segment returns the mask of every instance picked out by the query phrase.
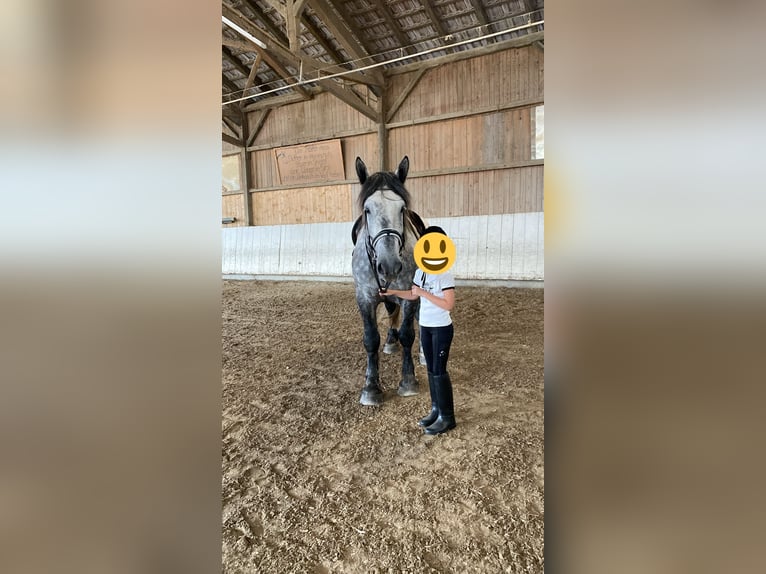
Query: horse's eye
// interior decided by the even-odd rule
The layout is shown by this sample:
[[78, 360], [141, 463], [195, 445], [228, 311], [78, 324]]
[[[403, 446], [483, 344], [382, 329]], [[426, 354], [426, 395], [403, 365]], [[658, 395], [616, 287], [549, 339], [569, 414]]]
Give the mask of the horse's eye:
[[369, 214], [370, 212], [369, 208], [365, 208], [364, 211], [365, 214]]

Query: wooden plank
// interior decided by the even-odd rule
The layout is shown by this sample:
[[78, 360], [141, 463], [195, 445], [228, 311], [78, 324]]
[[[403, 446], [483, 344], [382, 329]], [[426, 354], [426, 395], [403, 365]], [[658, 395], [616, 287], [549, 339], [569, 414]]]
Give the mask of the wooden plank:
[[[241, 178], [241, 187], [244, 191], [243, 196], [243, 209], [245, 217], [244, 225], [248, 226], [252, 225], [251, 216], [251, 196], [249, 192], [253, 179], [251, 176], [252, 167], [249, 161], [248, 153], [243, 145], [240, 158]], [[249, 127], [248, 120], [244, 111], [242, 113], [242, 141], [245, 142], [249, 139]]]
[[479, 48], [475, 48], [405, 65], [391, 68], [384, 71], [385, 76], [389, 76], [407, 73], [420, 69], [428, 69], [438, 67], [443, 65], [494, 53], [514, 48], [524, 47], [544, 39], [544, 32], [535, 32], [516, 38], [514, 38]]
[[402, 127], [443, 121], [457, 118], [481, 115], [489, 113], [528, 107], [545, 104], [543, 98], [533, 98], [528, 100], [514, 101], [507, 104], [488, 106], [480, 108], [424, 117], [385, 124], [388, 129], [393, 129]]
[[[310, 136], [299, 137], [282, 141], [286, 145], [294, 145], [314, 142], [317, 141], [323, 141], [328, 139], [343, 138], [377, 133], [377, 128], [372, 129], [366, 128], [342, 131], [329, 133], [325, 136], [320, 137]], [[247, 151], [256, 151], [267, 150], [275, 147], [275, 144], [271, 143], [254, 146], [249, 146]]]
[[309, 92], [308, 97], [297, 93], [273, 97], [266, 97], [243, 107], [244, 111], [249, 112], [260, 110], [267, 108], [276, 108], [285, 105], [310, 100], [314, 93]]
[[262, 128], [263, 125], [271, 110], [267, 108], [258, 112], [257, 113], [256, 119], [250, 131], [250, 134], [246, 141], [247, 141], [248, 150]]
[[227, 117], [222, 117], [222, 122], [227, 129], [231, 132], [231, 136], [241, 141], [242, 139], [241, 132], [241, 128], [231, 118]]
[[244, 90], [246, 93], [255, 83], [258, 69], [263, 60], [262, 59], [262, 54], [258, 53], [249, 73]]
[[366, 104], [350, 89], [345, 89], [340, 86], [333, 80], [325, 80], [317, 82], [318, 84], [347, 104], [376, 122], [378, 119], [378, 112]]
[[295, 146], [275, 148], [274, 152], [278, 171], [280, 184], [305, 184], [337, 180], [345, 178], [340, 139]]
[[390, 121], [407, 98], [418, 84], [427, 71], [428, 70], [422, 69], [416, 71], [410, 79], [409, 81], [391, 105], [386, 115], [386, 122], [390, 122]]
[[225, 133], [222, 133], [222, 140], [233, 145], [240, 147], [242, 147], [242, 142], [229, 135]]

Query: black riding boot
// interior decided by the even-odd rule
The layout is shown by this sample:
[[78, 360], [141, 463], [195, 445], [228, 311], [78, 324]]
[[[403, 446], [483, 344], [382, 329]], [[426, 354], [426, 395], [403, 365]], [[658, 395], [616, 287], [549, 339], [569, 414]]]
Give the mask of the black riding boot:
[[454, 414], [453, 392], [449, 373], [442, 375], [433, 375], [436, 399], [439, 415], [435, 422], [426, 428], [425, 432], [430, 435], [434, 435], [443, 433], [455, 427], [456, 425]]
[[438, 410], [436, 398], [436, 392], [433, 374], [429, 372], [428, 375], [429, 386], [431, 401], [431, 409], [430, 413], [418, 421], [418, 426], [427, 427], [435, 422], [438, 416]]

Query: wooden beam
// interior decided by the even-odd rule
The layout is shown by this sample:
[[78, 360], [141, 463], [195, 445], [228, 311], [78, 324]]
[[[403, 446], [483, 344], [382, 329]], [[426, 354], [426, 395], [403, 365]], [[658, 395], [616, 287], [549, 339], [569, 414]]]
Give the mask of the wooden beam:
[[504, 163], [477, 165], [479, 166], [466, 166], [447, 168], [441, 168], [416, 172], [409, 172], [408, 179], [467, 173], [514, 169], [544, 165], [544, 160], [523, 160]]
[[249, 90], [254, 84], [257, 75], [257, 71], [262, 61], [262, 54], [258, 53], [249, 73], [244, 90], [245, 91]]
[[379, 171], [386, 171], [388, 163], [388, 131], [386, 127], [386, 119], [385, 98], [382, 94], [379, 99], [378, 122], [378, 143], [380, 164]]
[[293, 54], [300, 55], [300, 45], [298, 37], [300, 32], [301, 15], [304, 9], [307, 0], [287, 0], [286, 11], [287, 34], [289, 41], [289, 46]]
[[[252, 180], [251, 175], [251, 166], [249, 160], [249, 156], [245, 143], [242, 147], [240, 159], [241, 183], [241, 188], [243, 192], [243, 196], [245, 220], [245, 225], [248, 226], [252, 225], [251, 216], [252, 209], [251, 206], [251, 197], [249, 191]], [[249, 138], [249, 126], [246, 112], [242, 111], [242, 141], [247, 142]]]
[[244, 52], [257, 52], [260, 48], [260, 47], [248, 40], [240, 39], [233, 39], [223, 35], [222, 40], [222, 45], [240, 50]]
[[222, 83], [224, 87], [228, 88], [230, 92], [237, 93], [241, 91], [239, 87], [231, 80], [227, 78], [223, 73], [222, 76]]
[[430, 21], [439, 36], [443, 37], [447, 35], [447, 32], [444, 27], [435, 10], [431, 4], [431, 2], [426, 1], [422, 2], [422, 3]]
[[542, 41], [538, 41], [533, 44], [536, 48], [537, 48], [542, 51], [544, 51], [544, 44]]
[[[313, 136], [305, 136], [283, 140], [280, 141], [279, 146], [283, 146], [296, 145], [313, 142], [327, 140], [365, 135], [377, 134], [377, 127], [373, 128], [366, 128], [350, 130], [342, 130], [335, 132], [324, 133], [321, 137]], [[261, 151], [271, 149], [275, 147], [275, 143], [267, 143], [258, 145], [248, 146], [248, 151]]]
[[[544, 160], [524, 160], [522, 161], [498, 164], [488, 164], [477, 166], [465, 166], [450, 168], [443, 168], [417, 172], [408, 172], [408, 180], [420, 178], [458, 174], [515, 169], [538, 166], [544, 166]], [[325, 182], [292, 184], [271, 186], [256, 189], [250, 192], [252, 193], [287, 190], [292, 189], [302, 189], [314, 187], [334, 186], [351, 184], [354, 185], [358, 184], [356, 177], [351, 179], [337, 180]], [[267, 149], [272, 149], [277, 146], [271, 144]]]
[[266, 45], [266, 51], [282, 57], [293, 57], [288, 47], [278, 40], [260, 28], [238, 11], [225, 4], [222, 4], [222, 14], [230, 20], [242, 28], [261, 42]]
[[226, 105], [222, 105], [221, 112], [222, 118], [225, 117], [232, 118], [236, 123], [239, 119], [239, 114], [238, 107], [233, 104], [228, 104]]
[[241, 129], [231, 118], [222, 117], [222, 123], [229, 129], [232, 134], [232, 136], [242, 141], [242, 136]]
[[241, 141], [225, 133], [222, 133], [222, 140], [235, 146], [239, 147], [243, 147]]
[[343, 63], [343, 58], [340, 54], [323, 35], [317, 26], [316, 27], [307, 15], [303, 14], [301, 21], [302, 23], [322, 47], [325, 51], [336, 63]]
[[[367, 52], [363, 45], [358, 39], [354, 37], [347, 23], [332, 8], [325, 0], [309, 0], [309, 4], [319, 18], [331, 32], [335, 38], [354, 59], [362, 59], [368, 56]], [[370, 75], [376, 80], [376, 84], [382, 86], [385, 82], [382, 73], [377, 69], [365, 71], [365, 75]]]
[[[278, 41], [287, 46], [289, 42], [288, 38], [285, 34], [259, 6], [250, 0], [244, 0], [244, 2], [256, 15], [266, 29], [266, 31], [274, 37]], [[283, 14], [279, 12], [282, 17], [284, 18]]]
[[[330, 73], [347, 71], [338, 67], [333, 68], [321, 65], [310, 58], [303, 56], [298, 57], [272, 38], [266, 35], [247, 19], [236, 11], [223, 4], [224, 15], [228, 17], [259, 40], [267, 44], [267, 49], [256, 48], [258, 52], [262, 55], [264, 62], [277, 72], [285, 81], [291, 84], [295, 82], [295, 78], [284, 68], [283, 61], [298, 69], [302, 61], [305, 70], [316, 72], [323, 66]], [[308, 97], [306, 89], [301, 86], [296, 86], [292, 88]], [[379, 78], [383, 81], [382, 73], [378, 72]], [[349, 74], [349, 77], [355, 75], [359, 78], [359, 74]]]
[[[316, 61], [302, 54], [298, 55], [294, 54], [285, 46], [261, 30], [242, 15], [223, 4], [223, 14], [250, 33], [256, 38], [267, 45], [268, 49], [264, 50], [250, 41], [234, 40], [224, 36], [222, 40], [223, 45], [246, 51], [261, 53], [266, 64], [287, 80], [282, 71], [272, 64], [277, 59], [298, 69], [302, 61], [305, 70], [314, 71], [325, 69], [327, 73], [347, 72], [347, 69]], [[362, 83], [383, 86], [384, 80], [382, 75], [378, 70], [377, 74], [368, 75], [357, 72], [352, 72], [346, 75], [346, 78]], [[293, 75], [287, 74], [290, 79], [289, 83], [293, 83]], [[270, 60], [266, 57], [270, 54], [275, 56]], [[294, 88], [299, 91], [303, 88]]]
[[[276, 11], [284, 18], [286, 18], [285, 7], [279, 0], [262, 0], [267, 4]], [[247, 3], [250, 4], [250, 2]]]
[[481, 25], [486, 26], [489, 22], [488, 18], [483, 6], [481, 0], [470, 0], [472, 6], [477, 17], [477, 18]]
[[333, 5], [340, 17], [340, 21], [351, 33], [353, 38], [355, 38], [366, 54], [373, 54], [375, 50], [371, 50], [367, 44], [365, 44], [366, 35], [355, 22], [352, 16], [347, 9], [344, 2], [334, 2]]
[[308, 98], [300, 94], [290, 94], [272, 97], [265, 97], [243, 107], [244, 111], [249, 112], [259, 110], [266, 108], [271, 108], [280, 107], [280, 106], [304, 101], [311, 98], [312, 94], [310, 92]]
[[523, 47], [544, 39], [544, 32], [535, 32], [526, 35], [490, 45], [460, 52], [454, 53], [431, 59], [393, 68], [386, 70], [386, 75], [394, 75], [411, 72], [420, 69], [428, 69], [437, 67], [445, 64], [489, 54], [509, 49]]
[[426, 69], [420, 69], [415, 72], [413, 76], [405, 87], [387, 111], [386, 118], [386, 122], [390, 122], [390, 121], [401, 106], [428, 70]]
[[400, 47], [405, 47], [411, 44], [411, 43], [402, 31], [400, 26], [398, 23], [393, 17], [385, 2], [378, 2], [375, 7], [382, 13], [383, 17], [399, 43]]
[[369, 106], [360, 99], [352, 90], [343, 88], [337, 84], [334, 80], [324, 80], [318, 82], [318, 84], [347, 104], [372, 120], [377, 122], [379, 114], [375, 109]]
[[222, 51], [223, 57], [235, 67], [243, 76], [247, 77], [249, 73], [248, 69], [243, 65], [239, 58], [234, 55], [227, 46], [222, 46]]
[[271, 108], [267, 108], [256, 112], [257, 116], [249, 133], [246, 144], [248, 148], [252, 145], [263, 126], [265, 121], [271, 110]]
[[409, 126], [430, 123], [452, 119], [484, 114], [520, 108], [525, 108], [544, 104], [544, 98], [540, 97], [526, 100], [521, 100], [502, 105], [474, 108], [469, 111], [459, 111], [427, 117], [422, 117], [410, 120], [406, 120], [398, 122], [389, 123], [385, 124], [388, 129], [392, 129]]

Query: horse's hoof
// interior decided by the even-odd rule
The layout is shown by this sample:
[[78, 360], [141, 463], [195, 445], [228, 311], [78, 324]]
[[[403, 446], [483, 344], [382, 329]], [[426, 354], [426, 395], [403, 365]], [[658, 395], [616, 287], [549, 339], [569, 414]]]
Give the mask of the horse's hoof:
[[397, 352], [398, 350], [398, 344], [396, 343], [389, 343], [385, 344], [383, 349], [383, 353], [388, 354], [393, 354]]
[[413, 396], [419, 394], [419, 385], [416, 380], [414, 381], [401, 381], [398, 388], [397, 392], [399, 396]]
[[382, 404], [383, 395], [382, 391], [374, 389], [376, 390], [363, 390], [361, 394], [360, 400], [360, 404], [367, 406], [378, 406]]

